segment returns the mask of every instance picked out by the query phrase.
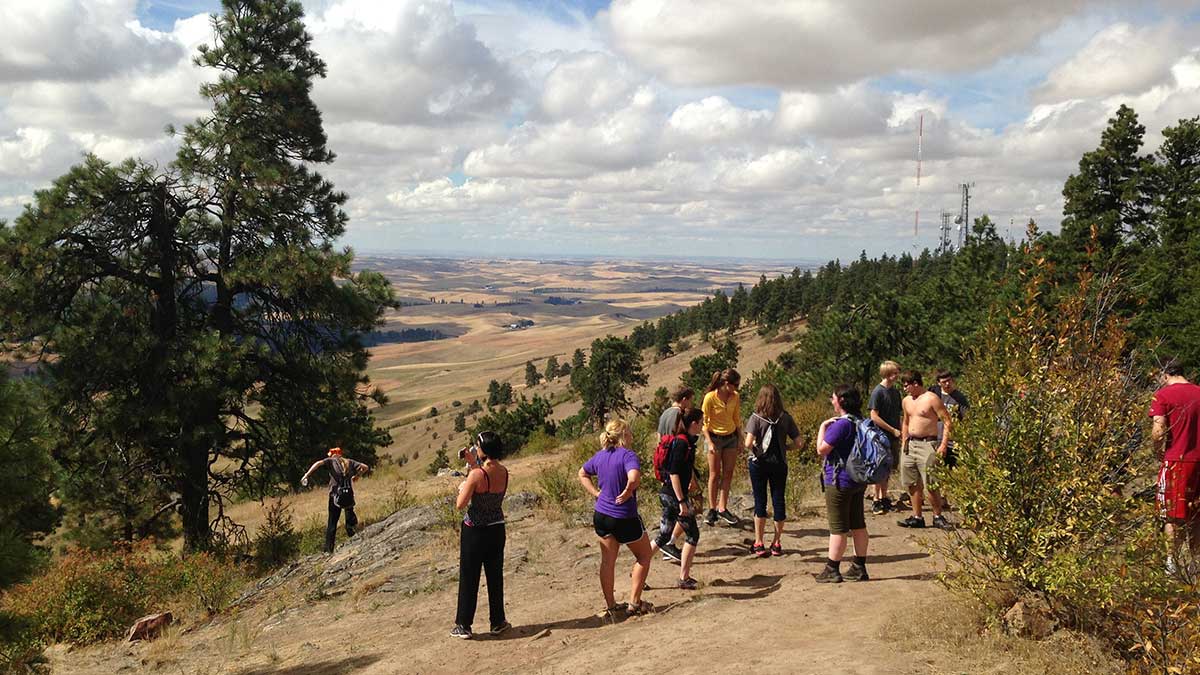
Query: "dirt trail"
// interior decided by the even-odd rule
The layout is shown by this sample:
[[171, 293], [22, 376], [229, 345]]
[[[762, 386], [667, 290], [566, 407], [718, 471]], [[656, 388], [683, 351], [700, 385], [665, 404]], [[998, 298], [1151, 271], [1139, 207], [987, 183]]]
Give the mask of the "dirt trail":
[[[336, 673], [581, 672], [662, 668], [665, 653], [691, 656], [689, 661], [670, 657], [675, 672], [708, 672], [869, 673], [990, 672], [976, 668], [964, 669], [951, 654], [928, 653], [916, 658], [902, 635], [890, 629], [907, 608], [950, 599], [934, 579], [935, 563], [916, 543], [912, 532], [896, 527], [893, 515], [872, 518], [870, 582], [820, 586], [812, 580], [825, 556], [827, 532], [816, 503], [797, 508], [785, 531], [783, 557], [749, 559], [750, 525], [704, 527], [693, 576], [702, 582], [699, 591], [674, 590], [678, 566], [655, 559], [644, 598], [656, 605], [657, 613], [608, 625], [596, 615], [603, 605], [597, 582], [598, 550], [590, 528], [567, 523], [544, 510], [510, 527], [508, 545], [524, 562], [508, 566], [505, 591], [509, 618], [516, 628], [504, 635], [463, 642], [447, 637], [453, 622], [456, 586], [448, 575], [446, 582], [412, 596], [357, 588], [343, 597], [313, 602], [281, 592], [271, 601], [191, 632], [146, 645], [95, 647], [68, 654], [58, 664], [57, 672], [111, 673], [157, 669], [161, 672], [267, 674]], [[410, 567], [454, 565], [457, 542], [448, 530], [439, 542], [394, 562], [393, 573]], [[627, 593], [631, 557], [626, 551], [619, 560], [617, 595]], [[476, 629], [487, 626], [486, 590], [481, 590]], [[916, 536], [944, 536], [932, 530]]]

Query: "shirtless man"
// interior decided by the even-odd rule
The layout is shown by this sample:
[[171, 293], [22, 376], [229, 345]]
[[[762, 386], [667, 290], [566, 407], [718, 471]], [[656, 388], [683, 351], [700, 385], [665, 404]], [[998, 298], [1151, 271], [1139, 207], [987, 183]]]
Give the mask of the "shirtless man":
[[[901, 428], [901, 442], [903, 449], [901, 464], [901, 479], [910, 496], [914, 514], [898, 523], [901, 527], [924, 528], [925, 524], [922, 512], [924, 490], [928, 488], [933, 514], [933, 526], [943, 529], [950, 529], [950, 525], [942, 514], [942, 500], [931, 479], [931, 474], [945, 455], [951, 437], [953, 421], [940, 396], [925, 389], [920, 372], [911, 369], [900, 376], [903, 389], [907, 395], [902, 402], [904, 415]], [[944, 427], [939, 441], [938, 425], [939, 419]]]

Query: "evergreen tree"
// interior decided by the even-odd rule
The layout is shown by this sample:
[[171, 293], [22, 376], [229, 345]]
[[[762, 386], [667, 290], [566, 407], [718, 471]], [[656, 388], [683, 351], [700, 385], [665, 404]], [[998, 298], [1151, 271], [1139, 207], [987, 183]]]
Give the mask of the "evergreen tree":
[[332, 161], [318, 111], [309, 96], [313, 79], [325, 75], [325, 65], [311, 49], [299, 3], [282, 0], [224, 0], [222, 14], [214, 19], [215, 45], [202, 47], [197, 64], [216, 70], [217, 80], [201, 86], [212, 113], [184, 129], [176, 163], [166, 172], [131, 160], [114, 167], [91, 157], [58, 180], [0, 236], [0, 263], [7, 278], [20, 279], [0, 291], [9, 339], [40, 338], [55, 358], [42, 364], [59, 417], [58, 431], [80, 458], [105, 454], [119, 442], [143, 449], [154, 464], [143, 479], [160, 481], [164, 494], [177, 494], [187, 549], [208, 547], [215, 523], [223, 522], [222, 499], [233, 489], [261, 495], [282, 482], [296, 482], [313, 456], [333, 443], [369, 461], [377, 447], [390, 442], [387, 432], [375, 427], [366, 402], [384, 400], [362, 374], [368, 357], [360, 336], [380, 325], [383, 311], [394, 304], [390, 286], [377, 272], [350, 273], [351, 253], [332, 248], [345, 227], [344, 196], [312, 169]]
[[556, 356], [551, 355], [547, 360], [544, 372], [544, 377], [547, 382], [552, 381], [558, 377], [559, 373], [559, 365]]
[[531, 361], [527, 361], [525, 365], [525, 381], [526, 387], [531, 388], [540, 383], [542, 377], [541, 374]]
[[1098, 234], [1098, 243], [1102, 251], [1111, 252], [1129, 236], [1143, 241], [1147, 235], [1149, 199], [1147, 192], [1149, 173], [1149, 159], [1140, 155], [1145, 129], [1132, 109], [1122, 104], [1103, 132], [1100, 146], [1082, 157], [1079, 163], [1079, 171], [1068, 178], [1063, 189], [1064, 202], [1064, 218], [1062, 222], [1062, 237], [1069, 250], [1081, 252], [1091, 239], [1091, 229], [1095, 227]]
[[56, 485], [57, 469], [50, 455], [51, 440], [42, 402], [35, 387], [27, 382], [14, 382], [0, 375], [0, 462], [5, 468], [0, 474], [0, 492], [4, 497], [0, 502], [0, 589], [21, 580], [32, 571], [43, 555], [33, 543], [51, 533], [59, 521], [60, 512], [51, 502], [51, 494]]
[[572, 374], [572, 385], [581, 396], [584, 409], [594, 424], [602, 424], [610, 413], [620, 413], [631, 409], [632, 405], [625, 392], [628, 386], [640, 387], [646, 385], [647, 377], [642, 370], [640, 352], [626, 341], [613, 336], [593, 340], [591, 347], [591, 355], [585, 368], [575, 369]]

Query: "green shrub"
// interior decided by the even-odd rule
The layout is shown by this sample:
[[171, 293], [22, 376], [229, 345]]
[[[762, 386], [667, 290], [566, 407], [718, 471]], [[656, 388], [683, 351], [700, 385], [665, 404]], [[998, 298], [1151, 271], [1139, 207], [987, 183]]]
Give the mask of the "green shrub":
[[953, 428], [959, 457], [956, 469], [942, 472], [941, 484], [961, 512], [962, 528], [951, 537], [935, 540], [934, 546], [951, 564], [946, 583], [999, 611], [1014, 597], [1043, 596], [1063, 624], [1086, 629], [1107, 640], [1116, 652], [1136, 658], [1135, 672], [1200, 672], [1200, 619], [1194, 600], [1197, 587], [1165, 574], [1165, 549], [1154, 505], [1127, 497], [1129, 483], [1147, 481], [1157, 466], [1141, 439], [1150, 390], [1136, 373], [1123, 322], [1106, 310], [1113, 305], [1116, 282], [1082, 273], [1077, 291], [1062, 293], [1045, 280], [1046, 269], [1039, 262], [1028, 271], [1023, 300], [989, 323], [969, 362], [968, 377], [973, 384], [974, 404], [964, 423]]
[[445, 448], [439, 448], [436, 452], [434, 457], [426, 468], [427, 475], [436, 475], [440, 470], [451, 467], [447, 452]]
[[389, 488], [386, 504], [386, 508], [389, 515], [397, 511], [415, 506], [418, 502], [414, 495], [409, 491], [407, 481], [398, 481]]
[[294, 559], [299, 553], [300, 535], [295, 531], [290, 507], [281, 499], [271, 501], [265, 508], [266, 520], [253, 541], [255, 565], [259, 573], [270, 571]]
[[217, 614], [225, 609], [236, 597], [246, 580], [243, 570], [222, 557], [206, 552], [190, 554], [182, 560], [183, 576], [185, 580], [185, 591], [192, 602], [210, 616]]
[[0, 673], [33, 672], [31, 666], [44, 660], [42, 654], [46, 645], [45, 640], [40, 637], [28, 619], [0, 612]]
[[25, 642], [88, 644], [122, 636], [134, 620], [144, 615], [183, 603], [190, 607], [198, 607], [211, 614], [225, 609], [244, 579], [242, 571], [227, 559], [211, 554], [195, 554], [183, 559], [174, 554], [155, 550], [148, 541], [134, 546], [105, 551], [75, 550], [62, 556], [40, 574], [26, 583], [13, 587], [0, 602], [0, 611], [28, 633]]
[[579, 485], [577, 477], [578, 467], [573, 468], [566, 462], [543, 468], [537, 475], [536, 481], [539, 491], [547, 504], [563, 507], [573, 500], [578, 499], [583, 493], [583, 488]]
[[550, 453], [555, 451], [562, 445], [558, 438], [545, 432], [543, 429], [537, 429], [529, 437], [519, 451], [523, 455], [532, 455]]
[[30, 581], [12, 588], [3, 601], [3, 610], [28, 623], [38, 637], [51, 642], [59, 641], [84, 644], [120, 636], [132, 621], [145, 613], [148, 608], [165, 602], [181, 585], [177, 574], [173, 574], [168, 555], [156, 553], [145, 545], [134, 548], [124, 548], [106, 552], [79, 550], [68, 553]]

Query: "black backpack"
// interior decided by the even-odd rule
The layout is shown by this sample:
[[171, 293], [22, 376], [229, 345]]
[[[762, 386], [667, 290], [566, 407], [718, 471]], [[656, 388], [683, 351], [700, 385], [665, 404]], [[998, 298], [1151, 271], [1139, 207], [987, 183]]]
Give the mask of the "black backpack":
[[[351, 471], [354, 465], [347, 459], [345, 471], [340, 473], [337, 477], [337, 483], [333, 495], [334, 505], [342, 509], [351, 508], [355, 505], [355, 499], [353, 489], [353, 475]], [[336, 461], [334, 463], [341, 468], [341, 463]]]
[[754, 413], [752, 416], [756, 416], [763, 420], [767, 425], [760, 438], [756, 438], [751, 450], [754, 459], [770, 463], [777, 463], [783, 460], [783, 430], [776, 428], [782, 420], [782, 414], [774, 422]]

